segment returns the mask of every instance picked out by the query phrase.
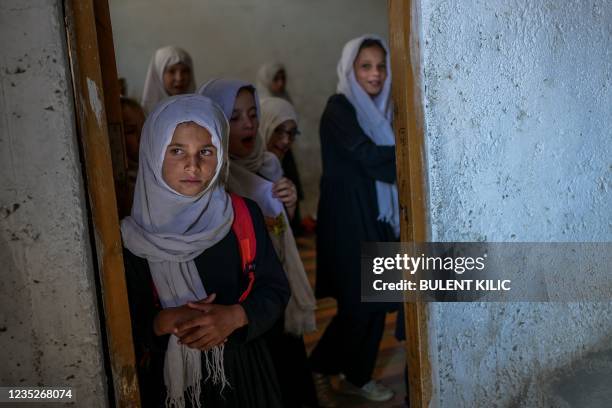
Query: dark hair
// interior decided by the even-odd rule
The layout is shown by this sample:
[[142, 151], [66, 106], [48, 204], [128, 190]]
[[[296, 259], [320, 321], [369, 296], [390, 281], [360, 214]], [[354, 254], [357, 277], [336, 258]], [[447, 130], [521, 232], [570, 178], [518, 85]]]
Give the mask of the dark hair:
[[135, 100], [131, 98], [125, 96], [121, 96], [120, 99], [122, 106], [128, 106], [137, 109], [142, 109], [141, 105]]
[[380, 48], [383, 52], [383, 53], [386, 57], [386, 50], [380, 40], [375, 39], [367, 38], [363, 40], [358, 50], [358, 55], [364, 48], [376, 47]]
[[254, 86], [250, 85], [246, 85], [238, 89], [237, 93], [236, 91], [236, 97], [241, 91], [245, 90], [249, 92], [255, 97], [255, 92], [256, 90]]

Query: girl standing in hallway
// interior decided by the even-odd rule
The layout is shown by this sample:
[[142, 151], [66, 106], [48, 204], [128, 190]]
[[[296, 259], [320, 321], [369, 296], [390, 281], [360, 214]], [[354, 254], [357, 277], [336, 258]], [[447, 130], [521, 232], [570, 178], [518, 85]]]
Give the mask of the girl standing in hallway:
[[[262, 65], [257, 74], [257, 88], [261, 101], [268, 98], [278, 98], [283, 99], [293, 106], [293, 102], [287, 90], [287, 72], [283, 63], [273, 62]], [[302, 230], [301, 225], [301, 214], [299, 202], [304, 199], [303, 189], [293, 150], [289, 148], [278, 158], [280, 159], [285, 177], [291, 180], [297, 189], [298, 199], [295, 214], [291, 222], [291, 226], [295, 234], [299, 234]]]
[[389, 68], [389, 51], [383, 39], [375, 35], [365, 35], [349, 41], [345, 46], [338, 67], [337, 94], [330, 97], [321, 120], [320, 129], [323, 168], [317, 223], [317, 268], [316, 291], [317, 297], [334, 297], [338, 303], [338, 311], [310, 356], [318, 393], [333, 400], [328, 375], [342, 374], [341, 391], [358, 395], [373, 401], [385, 401], [393, 398], [393, 392], [372, 379], [378, 350], [383, 333], [386, 313], [396, 308], [396, 304], [380, 303], [361, 303], [360, 298], [360, 246], [362, 242], [384, 242], [397, 241], [399, 236], [399, 218], [396, 180], [394, 134], [391, 126], [392, 110], [390, 97], [391, 75]]
[[[140, 147], [140, 161], [131, 216], [123, 219], [121, 227], [129, 302], [141, 397], [143, 407], [250, 407], [255, 408], [282, 407], [279, 385], [264, 336], [281, 316], [289, 298], [288, 282], [270, 241], [261, 212], [252, 201], [229, 195], [225, 190], [228, 162], [228, 123], [221, 109], [209, 99], [198, 95], [181, 95], [169, 98], [156, 106], [145, 122]], [[251, 226], [256, 243], [254, 257], [249, 263], [255, 266], [254, 280], [243, 272], [244, 254], [240, 229]]]
[[199, 92], [220, 104], [230, 122], [230, 135], [229, 150], [231, 162], [228, 189], [233, 192], [255, 200], [265, 216], [269, 234], [290, 283], [291, 295], [284, 317], [272, 331], [266, 336], [278, 374], [285, 407], [299, 407], [306, 403], [312, 406], [316, 403], [315, 393], [307, 363], [303, 334], [316, 329], [315, 309], [316, 303], [301, 260], [289, 223], [294, 211], [297, 198], [295, 188], [289, 180], [283, 177], [282, 169], [276, 156], [265, 149], [264, 142], [258, 132], [261, 114], [255, 89], [250, 83], [238, 80], [224, 79], [216, 79], [209, 82], [200, 88]]

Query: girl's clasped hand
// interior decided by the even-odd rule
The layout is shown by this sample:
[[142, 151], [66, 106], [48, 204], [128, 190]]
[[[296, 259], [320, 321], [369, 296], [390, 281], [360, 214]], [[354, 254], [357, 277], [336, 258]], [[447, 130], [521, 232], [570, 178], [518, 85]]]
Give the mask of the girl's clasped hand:
[[295, 211], [298, 199], [297, 192], [295, 185], [287, 177], [283, 177], [276, 182], [275, 182], [273, 186], [272, 191], [274, 197], [279, 199], [284, 205], [287, 211], [289, 218], [293, 218]]
[[157, 316], [154, 322], [156, 335], [173, 334], [179, 338], [178, 343], [188, 347], [204, 351], [226, 342], [229, 335], [237, 329], [246, 325], [248, 321], [243, 309], [238, 305], [225, 305], [213, 304], [217, 294], [212, 294], [198, 302], [191, 302], [179, 307], [164, 309]]

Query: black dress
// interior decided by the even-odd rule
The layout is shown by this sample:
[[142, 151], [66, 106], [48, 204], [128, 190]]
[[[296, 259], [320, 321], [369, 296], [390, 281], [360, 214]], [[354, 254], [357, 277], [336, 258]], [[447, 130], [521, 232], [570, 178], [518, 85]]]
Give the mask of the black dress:
[[[256, 278], [252, 291], [242, 305], [248, 318], [248, 325], [237, 330], [229, 336], [224, 353], [224, 367], [226, 376], [231, 386], [224, 389], [223, 393], [209, 381], [202, 384], [201, 401], [203, 407], [281, 407], [280, 390], [264, 335], [281, 317], [290, 295], [288, 283], [268, 235], [261, 212], [254, 202], [245, 199], [252, 218], [257, 241]], [[166, 392], [163, 377], [164, 358], [169, 336], [156, 336], [153, 331], [153, 320], [162, 307], [155, 300], [152, 280], [147, 261], [124, 249], [124, 258], [141, 397], [143, 407], [164, 407]], [[239, 297], [246, 287], [246, 282], [241, 271], [241, 259], [235, 234], [231, 230], [227, 236], [196, 258], [195, 263], [208, 294], [216, 293], [215, 303], [225, 305], [236, 304]]]
[[[335, 297], [339, 303], [353, 306], [360, 305], [360, 242], [385, 242], [396, 241], [392, 227], [387, 223], [377, 221], [378, 209], [375, 180], [391, 183], [396, 182], [395, 153], [395, 146], [376, 146], [362, 130], [357, 120], [355, 109], [344, 95], [338, 94], [331, 96], [321, 119], [320, 132], [323, 171], [320, 186], [320, 196], [317, 221], [317, 264], [316, 291], [317, 297]], [[379, 308], [385, 305], [372, 304], [372, 308]]]
[[[303, 336], [296, 336], [285, 331], [284, 314], [276, 323], [273, 328], [268, 331], [265, 336], [274, 366], [278, 377], [283, 405], [286, 408], [317, 407], [318, 403], [311, 373], [308, 363], [307, 354]], [[264, 175], [257, 173], [258, 176], [270, 182]], [[292, 227], [294, 234], [296, 233], [296, 229]], [[297, 168], [294, 173], [297, 175]]]
[[391, 225], [378, 221], [378, 209], [375, 180], [391, 183], [396, 181], [395, 150], [394, 146], [378, 146], [364, 133], [358, 122], [355, 109], [344, 95], [337, 94], [330, 97], [321, 120], [320, 131], [323, 170], [321, 180], [317, 224], [317, 261], [316, 292], [317, 298], [332, 297], [338, 301], [338, 310], [309, 358], [313, 371], [325, 374], [345, 374], [348, 381], [359, 387], [370, 381], [374, 369], [379, 345], [383, 335], [386, 312], [397, 308], [397, 303], [361, 303], [360, 254], [362, 242], [388, 242], [396, 240]]

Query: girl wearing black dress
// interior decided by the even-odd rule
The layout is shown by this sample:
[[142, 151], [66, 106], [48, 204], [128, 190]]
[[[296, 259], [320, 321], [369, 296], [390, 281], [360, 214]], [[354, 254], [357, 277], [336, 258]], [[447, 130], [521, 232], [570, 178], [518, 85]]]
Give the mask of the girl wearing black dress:
[[249, 214], [256, 243], [254, 280], [250, 283], [242, 268], [243, 256], [235, 232], [236, 200], [230, 197], [224, 188], [228, 165], [228, 123], [219, 107], [207, 98], [197, 95], [182, 95], [169, 98], [156, 106], [145, 123], [141, 140], [139, 164], [132, 215], [124, 219], [121, 224], [129, 299], [142, 403], [144, 407], [281, 407], [280, 391], [268, 349], [262, 336], [281, 316], [289, 298], [288, 283], [268, 236], [261, 212], [252, 201], [243, 199], [240, 215]]
[[320, 131], [323, 170], [321, 180], [317, 224], [317, 268], [316, 297], [335, 297], [338, 303], [338, 311], [311, 355], [310, 361], [313, 369], [318, 392], [331, 397], [328, 375], [342, 374], [341, 390], [375, 401], [385, 401], [393, 398], [393, 391], [371, 379], [384, 329], [386, 312], [395, 308], [395, 304], [360, 302], [360, 246], [362, 242], [381, 242], [396, 241], [399, 236], [399, 218], [396, 179], [394, 137], [391, 125], [392, 110], [390, 96], [391, 75], [389, 67], [389, 53], [383, 39], [375, 35], [365, 35], [350, 41], [345, 45], [338, 67], [339, 80], [336, 94], [330, 97], [321, 120]]
[[291, 288], [291, 296], [283, 317], [274, 329], [266, 336], [278, 374], [284, 407], [317, 406], [314, 388], [308, 366], [303, 334], [316, 330], [315, 312], [316, 302], [304, 269], [289, 222], [296, 208], [297, 196], [295, 186], [283, 176], [283, 170], [277, 157], [266, 149], [264, 141], [259, 132], [261, 113], [255, 88], [248, 82], [232, 79], [214, 79], [202, 86], [198, 92], [219, 103], [230, 122], [230, 138], [229, 147], [230, 161], [229, 190], [254, 200], [262, 210], [273, 245], [284, 269]]

